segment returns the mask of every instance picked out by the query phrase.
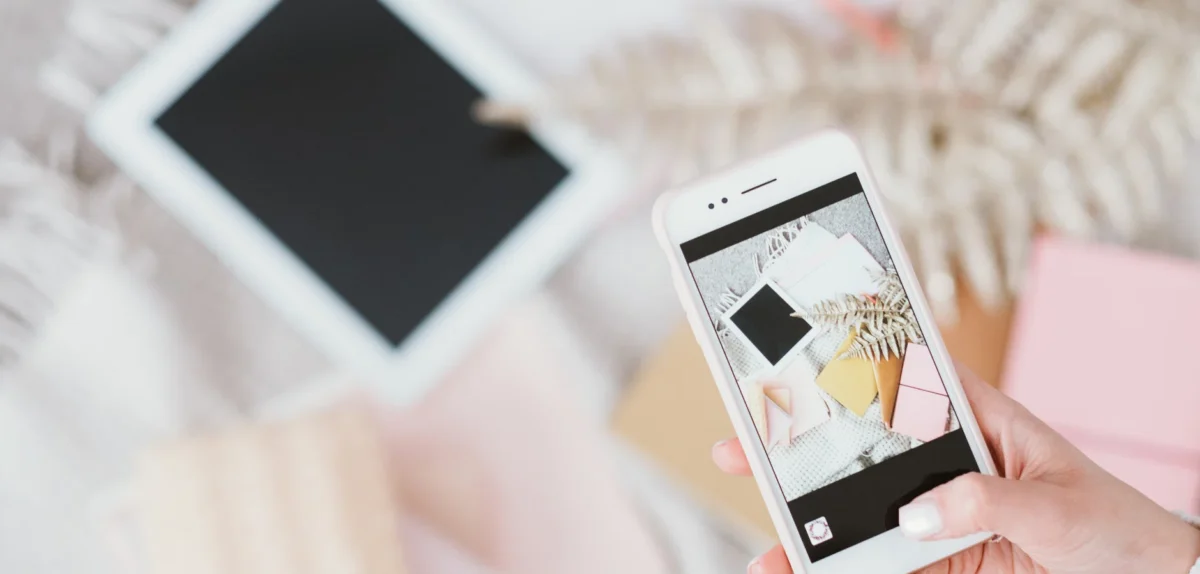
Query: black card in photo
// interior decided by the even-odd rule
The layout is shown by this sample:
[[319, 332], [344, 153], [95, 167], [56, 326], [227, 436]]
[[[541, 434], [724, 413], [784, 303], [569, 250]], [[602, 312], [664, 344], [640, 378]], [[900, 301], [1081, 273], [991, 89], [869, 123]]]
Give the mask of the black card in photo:
[[777, 364], [784, 356], [812, 330], [812, 326], [803, 319], [791, 316], [796, 310], [771, 285], [765, 284], [727, 318], [763, 356], [773, 365]]

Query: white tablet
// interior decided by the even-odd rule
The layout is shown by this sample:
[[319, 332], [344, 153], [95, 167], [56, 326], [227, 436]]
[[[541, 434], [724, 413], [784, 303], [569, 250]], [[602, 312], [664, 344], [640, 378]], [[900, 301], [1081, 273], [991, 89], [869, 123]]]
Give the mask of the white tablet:
[[217, 254], [239, 277], [341, 366], [378, 383], [393, 399], [410, 401], [446, 372], [514, 298], [543, 280], [604, 215], [616, 194], [620, 174], [579, 130], [557, 125], [538, 126], [531, 137], [476, 125], [469, 116], [470, 105], [484, 93], [501, 98], [527, 98], [538, 86], [530, 75], [442, 0], [207, 0], [130, 75], [109, 93], [88, 123], [95, 142]]

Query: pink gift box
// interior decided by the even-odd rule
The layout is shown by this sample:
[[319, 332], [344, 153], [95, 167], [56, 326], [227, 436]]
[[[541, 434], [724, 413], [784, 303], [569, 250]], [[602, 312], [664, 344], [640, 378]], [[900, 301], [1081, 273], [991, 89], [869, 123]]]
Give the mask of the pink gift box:
[[1067, 437], [1102, 466], [1170, 509], [1199, 511], [1197, 496], [1200, 491], [1200, 385], [1195, 362], [1200, 350], [1200, 268], [1190, 261], [1047, 237], [1036, 244], [1025, 295], [1015, 318], [1003, 389]]

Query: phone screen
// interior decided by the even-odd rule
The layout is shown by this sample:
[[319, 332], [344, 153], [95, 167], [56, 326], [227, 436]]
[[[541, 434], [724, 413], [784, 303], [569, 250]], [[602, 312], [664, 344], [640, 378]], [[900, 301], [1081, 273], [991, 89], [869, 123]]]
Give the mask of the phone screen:
[[920, 494], [959, 475], [979, 469], [924, 338], [925, 329], [917, 321], [857, 175], [851, 174], [682, 244], [682, 251], [759, 435], [810, 558], [814, 563], [898, 526], [898, 509]]

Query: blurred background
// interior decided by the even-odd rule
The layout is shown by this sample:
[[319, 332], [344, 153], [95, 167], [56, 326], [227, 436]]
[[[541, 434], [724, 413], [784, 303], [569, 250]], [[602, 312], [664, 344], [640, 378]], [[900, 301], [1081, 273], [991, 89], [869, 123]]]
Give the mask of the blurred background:
[[1193, 0], [606, 0], [444, 0], [539, 82], [531, 93], [486, 94], [461, 109], [462, 118], [508, 133], [542, 125], [567, 126], [619, 161], [619, 180], [588, 190], [613, 199], [581, 243], [536, 288], [512, 299], [456, 368], [417, 400], [399, 403], [356, 393], [358, 379], [237, 278], [210, 249], [91, 142], [83, 126], [103, 94], [204, 4], [183, 0], [0, 0], [0, 570], [8, 572], [732, 572], [772, 544], [775, 534], [753, 481], [723, 476], [709, 462], [710, 445], [734, 432], [687, 325], [650, 227], [649, 210], [656, 193], [825, 126], [845, 128], [860, 139], [956, 359], [1021, 401], [1110, 470], [1172, 510], [1200, 512], [1200, 385], [1190, 360], [1200, 341], [1200, 188], [1195, 137], [1200, 131], [1200, 4]]

